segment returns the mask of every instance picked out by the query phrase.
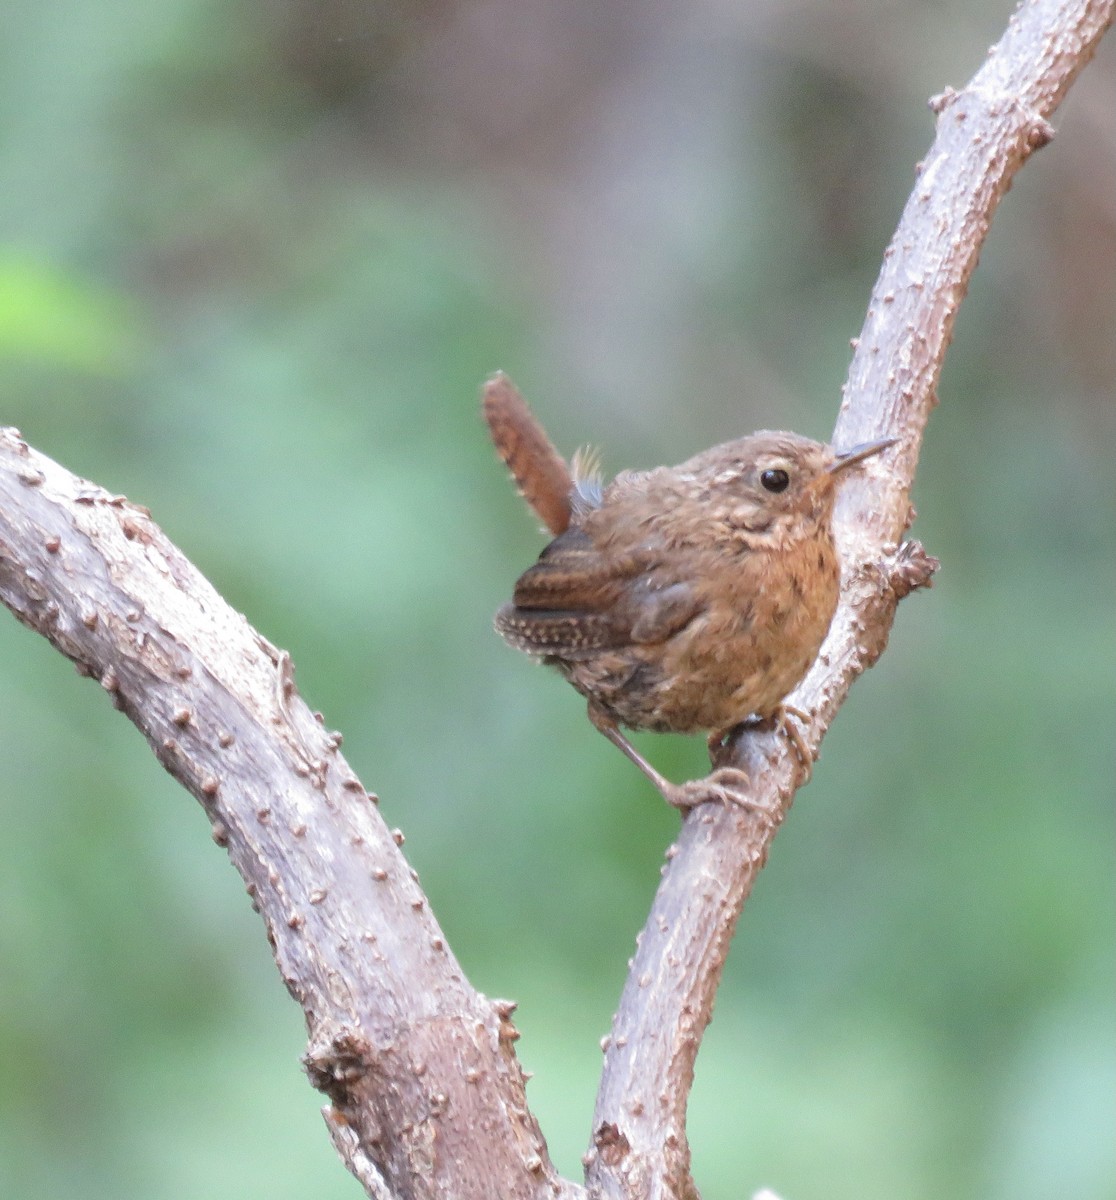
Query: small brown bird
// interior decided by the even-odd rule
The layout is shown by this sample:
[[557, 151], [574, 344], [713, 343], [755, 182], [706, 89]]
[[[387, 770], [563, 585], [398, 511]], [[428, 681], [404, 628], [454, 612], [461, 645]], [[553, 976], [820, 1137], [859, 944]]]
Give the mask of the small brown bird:
[[506, 376], [498, 375], [485, 386], [485, 413], [497, 448], [532, 507], [556, 536], [515, 585], [513, 600], [496, 613], [495, 627], [510, 645], [555, 666], [587, 700], [590, 721], [641, 769], [671, 804], [684, 809], [711, 799], [741, 800], [746, 778], [739, 770], [722, 766], [706, 779], [675, 786], [662, 776], [631, 744], [618, 727], [683, 733], [706, 732], [714, 767], [732, 730], [750, 718], [770, 725], [784, 719], [783, 699], [804, 677], [819, 651], [837, 606], [840, 572], [831, 526], [837, 488], [843, 472], [895, 443], [889, 438], [843, 452], [792, 433], [763, 431], [709, 449], [677, 466], [621, 473], [606, 487], [578, 455], [569, 469]]

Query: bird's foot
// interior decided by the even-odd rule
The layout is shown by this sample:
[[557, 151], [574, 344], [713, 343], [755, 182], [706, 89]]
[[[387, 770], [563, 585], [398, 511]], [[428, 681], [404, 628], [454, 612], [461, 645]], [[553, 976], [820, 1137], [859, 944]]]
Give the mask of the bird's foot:
[[[625, 754], [646, 776], [670, 805], [684, 812], [705, 803], [735, 804], [750, 811], [763, 808], [749, 796], [750, 780], [745, 772], [733, 766], [719, 766], [714, 759], [714, 770], [707, 777], [678, 784], [673, 783], [659, 772], [643, 757], [620, 731], [615, 722], [600, 706], [590, 700], [588, 710], [590, 719], [596, 728]], [[725, 756], [735, 730], [724, 736], [719, 753]], [[714, 741], [712, 737], [709, 744], [712, 758]]]
[[659, 788], [667, 802], [674, 807], [686, 811], [699, 805], [712, 802], [728, 805], [733, 804], [753, 811], [761, 806], [749, 796], [750, 780], [742, 770], [729, 767], [715, 769], [708, 777], [677, 784], [665, 782]]
[[791, 705], [780, 705], [771, 716], [765, 718], [753, 717], [736, 725], [725, 731], [716, 732], [709, 737], [708, 746], [711, 763], [715, 768], [732, 759], [737, 738], [748, 732], [780, 732], [785, 735], [802, 770], [802, 784], [808, 783], [812, 776], [814, 757], [807, 745], [802, 727], [809, 724], [809, 714]]
[[782, 704], [777, 711], [774, 718], [777, 727], [783, 732], [795, 753], [803, 772], [800, 786], [810, 782], [812, 775], [815, 758], [806, 742], [803, 727], [809, 724], [809, 715], [796, 707]]

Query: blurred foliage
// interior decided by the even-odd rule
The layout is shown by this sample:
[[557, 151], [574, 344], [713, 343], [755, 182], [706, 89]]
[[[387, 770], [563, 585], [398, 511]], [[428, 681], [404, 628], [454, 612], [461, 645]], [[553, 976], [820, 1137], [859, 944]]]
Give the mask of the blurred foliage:
[[[542, 543], [488, 448], [475, 406], [479, 381], [498, 366], [513, 373], [563, 448], [600, 441], [608, 468], [669, 462], [760, 425], [825, 436], [881, 252], [933, 131], [924, 98], [969, 76], [1008, 16], [1009, 2], [735, 6], [518, 2], [15, 0], [0, 45], [0, 418], [72, 469], [143, 503], [235, 606], [294, 657], [303, 694], [345, 733], [348, 758], [379, 793], [474, 984], [518, 999], [530, 1093], [561, 1169], [574, 1174], [586, 1143], [603, 1035], [676, 818], [589, 725], [572, 690], [499, 644], [489, 616]], [[958, 327], [917, 484], [918, 534], [944, 563], [936, 588], [903, 604], [887, 655], [854, 689], [741, 922], [692, 1098], [695, 1169], [707, 1200], [728, 1200], [768, 1183], [786, 1197], [1103, 1198], [1114, 1189], [1113, 896], [1114, 531], [1111, 447], [1116, 425], [1116, 57], [1108, 44], [1063, 106], [1060, 137], [1025, 170], [997, 221]], [[277, 979], [259, 924], [200, 813], [96, 688], [13, 620], [0, 623], [0, 1195], [44, 1199], [358, 1196], [334, 1156], [301, 1071], [302, 1019]], [[647, 737], [655, 761], [678, 777], [703, 769], [700, 744]]]

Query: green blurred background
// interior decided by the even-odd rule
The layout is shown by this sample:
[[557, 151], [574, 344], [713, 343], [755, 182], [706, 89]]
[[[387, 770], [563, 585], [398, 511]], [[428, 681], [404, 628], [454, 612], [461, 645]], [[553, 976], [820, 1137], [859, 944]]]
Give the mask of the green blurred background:
[[[478, 383], [498, 366], [512, 372], [561, 447], [600, 443], [608, 470], [670, 462], [761, 425], [826, 437], [879, 258], [934, 130], [925, 98], [969, 78], [1008, 17], [1010, 1], [600, 5], [589, 0], [8, 0], [0, 59], [0, 418], [69, 468], [141, 503], [261, 632], [293, 654], [303, 695], [345, 734], [347, 757], [382, 799], [475, 986], [518, 999], [529, 1090], [560, 1168], [580, 1172], [605, 1031], [677, 818], [587, 722], [578, 696], [499, 642], [489, 617], [543, 542], [488, 446], [477, 408]], [[854, 689], [743, 917], [699, 1067], [691, 1120], [696, 1174], [707, 1200], [730, 1200], [766, 1183], [790, 1200], [1111, 1198], [1116, 1114], [1112, 728], [1116, 707], [1113, 450], [1116, 379], [1116, 45], [1108, 44], [1057, 115], [1061, 133], [1025, 170], [1002, 208], [959, 322], [916, 488], [917, 533], [944, 564], [933, 591], [903, 603], [887, 655]], [[259, 922], [197, 804], [174, 785], [99, 688], [12, 619], [0, 619], [0, 1198], [350, 1198], [361, 1192], [333, 1154], [298, 1061], [305, 1030], [274, 969]], [[703, 770], [701, 742], [650, 737], [641, 743], [676, 778]]]

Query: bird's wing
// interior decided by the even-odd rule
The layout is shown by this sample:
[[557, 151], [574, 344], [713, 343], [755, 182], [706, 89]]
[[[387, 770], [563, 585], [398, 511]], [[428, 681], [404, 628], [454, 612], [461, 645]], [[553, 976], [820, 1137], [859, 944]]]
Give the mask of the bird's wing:
[[632, 553], [601, 552], [581, 528], [572, 528], [549, 544], [538, 561], [517, 580], [513, 600], [496, 614], [496, 628], [513, 646], [531, 653], [569, 659], [586, 658], [601, 650], [662, 642], [690, 622], [702, 606], [689, 583], [666, 579], [656, 568], [656, 556], [645, 547]]

